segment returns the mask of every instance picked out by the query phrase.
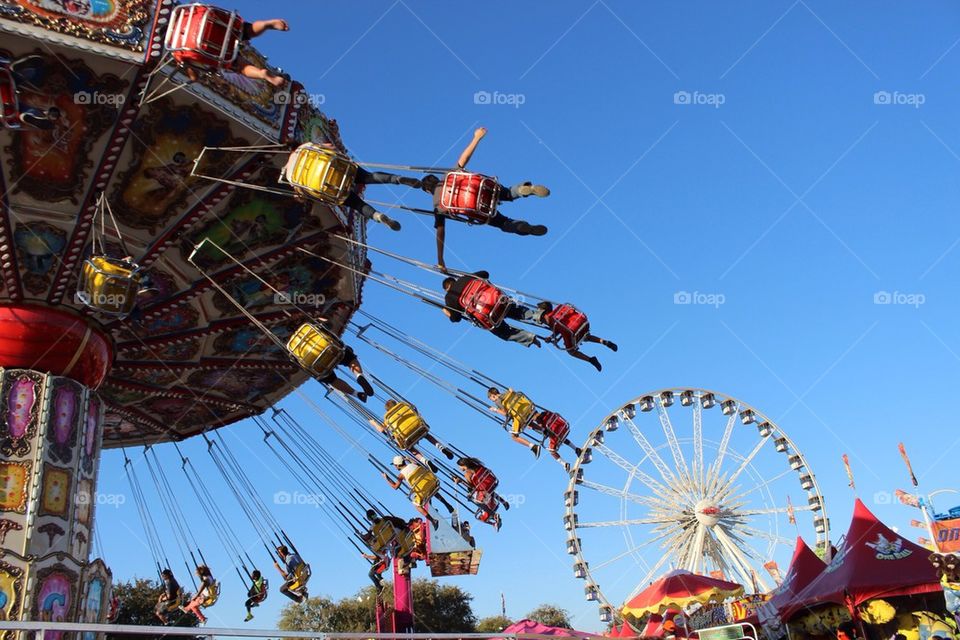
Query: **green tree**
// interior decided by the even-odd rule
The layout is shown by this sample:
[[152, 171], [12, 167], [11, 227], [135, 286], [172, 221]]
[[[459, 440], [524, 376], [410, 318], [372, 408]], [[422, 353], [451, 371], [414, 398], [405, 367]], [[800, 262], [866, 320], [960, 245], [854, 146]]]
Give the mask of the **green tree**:
[[528, 619], [550, 626], [570, 629], [572, 625], [569, 619], [569, 615], [567, 611], [554, 605], [548, 604], [542, 604], [527, 614]]
[[[116, 624], [127, 625], [160, 625], [154, 612], [157, 601], [162, 590], [162, 586], [158, 581], [144, 578], [135, 578], [131, 581], [113, 583], [113, 594], [119, 598], [121, 604]], [[135, 635], [117, 635], [107, 634], [107, 640], [149, 640], [155, 636]], [[183, 615], [175, 622], [176, 626], [187, 627], [197, 627], [197, 619], [193, 616]], [[182, 640], [188, 640], [189, 636]]]
[[[376, 631], [375, 591], [372, 586], [360, 590], [355, 596], [342, 599], [335, 603], [327, 598], [314, 597], [302, 604], [290, 603], [282, 610], [278, 627], [283, 630], [311, 631], [318, 632], [364, 633]], [[455, 586], [441, 585], [436, 580], [416, 579], [413, 583], [414, 618], [417, 631], [424, 632], [469, 633], [475, 630], [477, 620], [471, 608], [472, 595]], [[387, 584], [382, 597], [387, 618], [392, 615], [392, 585]]]
[[476, 627], [476, 631], [480, 633], [493, 633], [500, 632], [512, 623], [510, 619], [501, 615], [497, 615], [480, 619]]

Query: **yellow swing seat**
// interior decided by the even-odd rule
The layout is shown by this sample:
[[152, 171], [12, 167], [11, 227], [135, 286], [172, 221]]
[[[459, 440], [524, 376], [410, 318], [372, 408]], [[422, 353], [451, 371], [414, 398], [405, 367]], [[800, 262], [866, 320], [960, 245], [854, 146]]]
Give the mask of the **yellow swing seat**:
[[185, 604], [185, 595], [181, 587], [177, 592], [175, 597], [167, 606], [164, 613], [170, 613], [178, 611], [181, 606]]
[[398, 540], [398, 545], [396, 553], [398, 557], [406, 557], [417, 551], [423, 552], [425, 547], [425, 540], [422, 531], [412, 531], [408, 529], [400, 533]]
[[434, 473], [424, 466], [419, 466], [406, 480], [410, 486], [410, 498], [416, 506], [423, 506], [433, 497], [438, 493], [440, 485], [438, 479]]
[[294, 581], [290, 584], [289, 589], [292, 591], [298, 591], [306, 586], [312, 574], [309, 563], [302, 563], [294, 570]]
[[344, 351], [344, 346], [338, 337], [329, 331], [311, 323], [303, 323], [287, 341], [287, 349], [302, 367], [319, 378], [323, 378], [329, 375], [342, 358]]
[[118, 316], [125, 316], [132, 312], [137, 302], [137, 296], [140, 286], [141, 276], [136, 266], [128, 262], [104, 256], [92, 256], [82, 264], [77, 297], [84, 305], [101, 312]]
[[521, 392], [509, 389], [501, 396], [501, 404], [506, 413], [506, 417], [513, 422], [513, 427], [512, 432], [516, 434], [526, 428], [533, 419], [537, 413], [536, 406], [526, 395]]
[[381, 554], [385, 553], [396, 539], [399, 533], [393, 525], [385, 519], [381, 519], [373, 525], [372, 529], [373, 537], [370, 543], [371, 549], [377, 554]]
[[407, 450], [416, 445], [418, 441], [428, 434], [429, 428], [416, 409], [411, 405], [405, 402], [399, 402], [386, 413], [384, 421], [391, 436], [399, 448]]
[[292, 152], [282, 179], [291, 185], [296, 193], [330, 204], [341, 205], [347, 198], [353, 185], [358, 168], [356, 164], [335, 150], [313, 143], [304, 143]]
[[213, 606], [218, 600], [220, 593], [220, 583], [216, 580], [205, 592], [205, 597], [200, 606], [203, 608], [207, 608]]

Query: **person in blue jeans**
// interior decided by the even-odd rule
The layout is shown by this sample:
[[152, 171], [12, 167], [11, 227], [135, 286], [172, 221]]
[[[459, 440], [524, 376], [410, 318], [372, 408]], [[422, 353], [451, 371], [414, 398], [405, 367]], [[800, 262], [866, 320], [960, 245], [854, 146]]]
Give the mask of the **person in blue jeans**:
[[280, 592], [295, 602], [300, 603], [304, 602], [308, 597], [306, 584], [302, 584], [296, 589], [290, 588], [299, 581], [297, 574], [304, 562], [298, 554], [290, 551], [285, 545], [280, 545], [276, 550], [281, 562], [283, 562], [283, 567], [275, 562], [275, 566], [284, 578], [284, 582], [279, 589]]
[[[445, 291], [443, 312], [451, 322], [460, 322], [465, 312], [460, 300], [464, 290], [472, 281], [479, 279], [488, 280], [490, 276], [487, 271], [480, 271], [458, 277], [447, 277], [442, 282], [442, 287]], [[540, 348], [541, 344], [536, 334], [531, 332], [511, 325], [504, 321], [488, 331], [502, 340], [516, 342], [526, 347], [535, 346]], [[505, 317], [523, 321], [531, 321], [536, 311], [515, 303], [511, 301]]]

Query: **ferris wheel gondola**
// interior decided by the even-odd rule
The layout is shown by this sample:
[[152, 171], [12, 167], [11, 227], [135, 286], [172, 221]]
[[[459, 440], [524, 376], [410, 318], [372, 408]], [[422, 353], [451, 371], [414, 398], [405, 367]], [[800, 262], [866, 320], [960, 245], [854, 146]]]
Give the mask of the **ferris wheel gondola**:
[[[693, 388], [675, 388], [645, 394], [614, 410], [591, 432], [574, 467], [564, 498], [567, 553], [574, 557], [574, 576], [586, 581], [585, 597], [599, 604], [602, 618], [611, 620], [617, 610], [614, 585], [625, 576], [640, 575], [637, 590], [669, 568], [733, 579], [758, 593], [775, 587], [775, 557], [779, 550], [791, 548], [795, 541], [781, 529], [803, 527], [823, 550], [829, 549], [829, 525], [822, 493], [807, 459], [787, 433], [759, 410], [735, 398], [715, 392]], [[806, 504], [794, 506], [788, 496], [798, 486], [807, 494]], [[624, 551], [613, 553], [614, 546], [626, 546]]]

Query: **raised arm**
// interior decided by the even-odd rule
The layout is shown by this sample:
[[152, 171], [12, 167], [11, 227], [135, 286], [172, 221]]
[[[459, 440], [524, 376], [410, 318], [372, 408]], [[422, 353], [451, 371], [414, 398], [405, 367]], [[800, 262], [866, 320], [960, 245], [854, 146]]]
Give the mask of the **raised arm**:
[[458, 160], [458, 167], [462, 169], [468, 164], [481, 139], [485, 136], [487, 131], [483, 126], [475, 130], [473, 138], [461, 154]]

